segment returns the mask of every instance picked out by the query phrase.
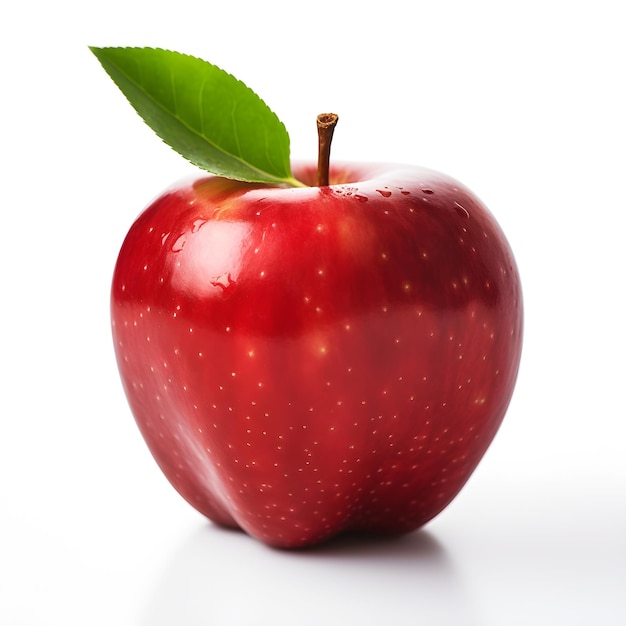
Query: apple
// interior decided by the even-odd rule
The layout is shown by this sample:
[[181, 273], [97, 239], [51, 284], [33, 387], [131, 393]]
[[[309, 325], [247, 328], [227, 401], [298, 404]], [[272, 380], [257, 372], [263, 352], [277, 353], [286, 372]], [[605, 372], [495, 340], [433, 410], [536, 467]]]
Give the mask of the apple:
[[318, 115], [318, 161], [291, 165], [288, 133], [280, 120], [254, 92], [223, 70], [196, 57], [155, 48], [90, 48], [142, 118], [171, 147], [207, 172], [171, 187], [147, 207], [131, 227], [119, 252], [111, 290], [112, 333], [121, 379], [136, 422], [161, 470], [186, 501], [217, 524], [241, 529], [273, 547], [294, 548], [314, 545], [343, 532], [394, 534], [412, 532], [441, 512], [466, 483], [496, 434], [511, 400], [521, 356], [523, 313], [521, 285], [513, 254], [494, 217], [474, 194], [456, 180], [432, 170], [392, 163], [330, 163], [330, 146], [338, 117], [334, 113]]
[[161, 470], [186, 501], [217, 524], [240, 528], [269, 545], [288, 548], [313, 545], [345, 531], [390, 534], [412, 532], [440, 513], [466, 483], [498, 430], [514, 390], [522, 344], [522, 293], [514, 256], [495, 218], [469, 189], [446, 175], [422, 168], [390, 164], [333, 164], [326, 185], [316, 186], [317, 165], [296, 163], [293, 174], [309, 187], [285, 188], [204, 175], [169, 188], [140, 215], [125, 238], [114, 273], [111, 302], [114, 343], [123, 385], [138, 426]]

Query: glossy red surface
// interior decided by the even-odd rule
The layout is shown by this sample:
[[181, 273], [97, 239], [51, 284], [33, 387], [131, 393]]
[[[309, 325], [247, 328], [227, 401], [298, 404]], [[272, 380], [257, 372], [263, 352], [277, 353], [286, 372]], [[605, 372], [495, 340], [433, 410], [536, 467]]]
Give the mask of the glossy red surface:
[[[153, 455], [173, 486], [199, 511], [220, 524], [236, 526], [277, 547], [310, 545], [346, 529], [403, 533], [419, 527], [441, 511], [459, 491], [483, 455], [501, 423], [515, 386], [522, 341], [522, 294], [513, 254], [492, 215], [464, 186], [440, 174], [414, 167], [375, 165], [335, 166], [330, 188], [272, 189], [209, 177], [182, 184], [167, 191], [142, 213], [130, 230], [119, 255], [112, 286], [113, 333], [120, 372], [132, 411]], [[304, 165], [293, 172], [304, 180], [312, 180], [314, 169]]]

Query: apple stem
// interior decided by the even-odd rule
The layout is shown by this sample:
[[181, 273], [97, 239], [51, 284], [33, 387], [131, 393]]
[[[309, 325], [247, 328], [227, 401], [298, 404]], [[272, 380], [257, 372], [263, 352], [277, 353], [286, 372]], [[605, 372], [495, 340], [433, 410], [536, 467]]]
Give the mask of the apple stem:
[[318, 138], [319, 142], [318, 146], [318, 187], [329, 186], [329, 172], [330, 154], [332, 139], [335, 127], [338, 121], [338, 115], [331, 113], [324, 113], [317, 116], [317, 120]]

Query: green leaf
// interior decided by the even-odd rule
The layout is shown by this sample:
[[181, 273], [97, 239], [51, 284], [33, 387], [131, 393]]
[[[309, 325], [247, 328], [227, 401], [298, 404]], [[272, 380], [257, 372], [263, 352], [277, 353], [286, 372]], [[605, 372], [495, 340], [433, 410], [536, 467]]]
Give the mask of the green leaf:
[[90, 47], [92, 51], [110, 76], [145, 122], [170, 146], [198, 167], [218, 175], [243, 181], [304, 186], [291, 174], [289, 136], [282, 122], [253, 91], [229, 74], [214, 65], [195, 57], [161, 49], [149, 48], [102, 48]]

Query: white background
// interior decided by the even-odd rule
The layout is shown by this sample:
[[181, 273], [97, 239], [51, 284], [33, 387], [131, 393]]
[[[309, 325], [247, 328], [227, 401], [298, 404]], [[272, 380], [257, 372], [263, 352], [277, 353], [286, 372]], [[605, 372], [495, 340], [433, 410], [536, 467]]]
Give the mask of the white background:
[[[626, 624], [626, 498], [624, 325], [626, 172], [625, 40], [620, 1], [532, 0], [517, 3], [488, 0], [318, 2], [287, 0], [201, 2], [37, 0], [3, 5], [0, 27], [1, 220], [0, 625], [116, 626], [313, 624], [596, 625]], [[120, 244], [133, 219], [155, 194], [194, 169], [164, 145], [143, 125], [88, 50], [87, 45], [155, 45], [195, 54], [222, 66], [258, 91], [291, 131], [293, 157], [316, 158], [315, 114], [332, 109], [341, 115], [333, 148], [334, 159], [405, 161], [443, 170], [470, 186], [496, 214], [516, 253], [524, 284], [527, 328], [522, 366], [512, 405], [494, 444], [460, 496], [423, 531], [400, 540], [372, 544], [344, 541], [307, 553], [278, 553], [239, 533], [216, 529], [178, 498], [158, 471], [135, 427], [119, 383], [110, 340], [108, 306], [110, 276]]]

